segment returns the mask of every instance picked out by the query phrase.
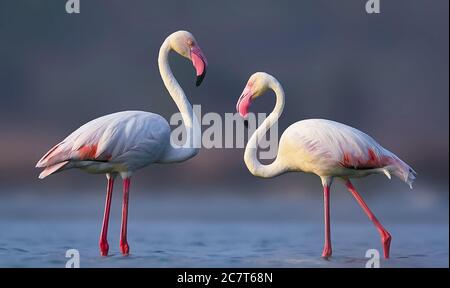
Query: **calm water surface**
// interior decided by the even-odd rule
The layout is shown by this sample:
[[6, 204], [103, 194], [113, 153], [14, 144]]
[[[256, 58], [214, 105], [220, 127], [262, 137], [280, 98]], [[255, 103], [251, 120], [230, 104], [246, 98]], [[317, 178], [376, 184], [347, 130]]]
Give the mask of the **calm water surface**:
[[[122, 257], [119, 252], [120, 200], [113, 205], [109, 235], [110, 257], [100, 257], [97, 246], [103, 205], [101, 197], [93, 199], [61, 199], [17, 199], [6, 202], [2, 201], [0, 219], [0, 267], [64, 267], [67, 260], [65, 254], [67, 249], [79, 249], [82, 267], [364, 267], [366, 262], [365, 253], [369, 248], [381, 249], [379, 237], [375, 229], [353, 203], [347, 211], [341, 207], [336, 213], [337, 217], [332, 222], [333, 257], [328, 261], [319, 258], [323, 242], [323, 225], [321, 215], [321, 203], [292, 204], [289, 200], [285, 204], [232, 201], [212, 201], [194, 204], [184, 200], [145, 201], [135, 200], [131, 202], [129, 228], [130, 257]], [[381, 267], [449, 267], [448, 222], [418, 221], [411, 223], [392, 219], [386, 211], [387, 216], [384, 222], [393, 236], [391, 260], [381, 262]], [[215, 217], [219, 214], [235, 215], [237, 219], [230, 217]], [[211, 209], [202, 211], [199, 206]], [[307, 209], [317, 206], [317, 211]], [[353, 214], [346, 219], [346, 213]], [[303, 212], [297, 212], [299, 206]], [[349, 221], [354, 218], [361, 221]], [[36, 208], [30, 212], [31, 207]]]

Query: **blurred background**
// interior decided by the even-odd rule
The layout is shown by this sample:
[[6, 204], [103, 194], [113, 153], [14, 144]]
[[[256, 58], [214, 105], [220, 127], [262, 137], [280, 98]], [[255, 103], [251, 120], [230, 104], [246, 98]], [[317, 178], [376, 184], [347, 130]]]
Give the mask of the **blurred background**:
[[[441, 255], [448, 266], [449, 81], [449, 2], [445, 0], [381, 0], [381, 14], [367, 15], [364, 0], [331, 1], [327, 0], [280, 1], [209, 1], [81, 0], [81, 13], [68, 15], [63, 0], [8, 0], [0, 2], [0, 221], [5, 229], [12, 229], [10, 221], [19, 221], [8, 239], [0, 237], [7, 255], [14, 255], [10, 241], [28, 238], [21, 233], [31, 222], [46, 226], [46, 231], [55, 231], [45, 225], [46, 219], [89, 220], [95, 229], [91, 245], [95, 248], [101, 219], [106, 182], [103, 176], [94, 176], [74, 170], [52, 176], [42, 181], [37, 179], [39, 171], [33, 166], [47, 150], [85, 122], [105, 114], [125, 110], [143, 110], [161, 114], [167, 119], [178, 110], [163, 86], [157, 66], [158, 50], [165, 37], [176, 30], [183, 29], [193, 33], [208, 58], [209, 71], [201, 87], [194, 87], [195, 73], [190, 62], [174, 54], [170, 59], [173, 71], [192, 103], [202, 105], [202, 112], [234, 112], [236, 102], [249, 76], [256, 71], [267, 71], [278, 78], [286, 92], [286, 107], [279, 123], [281, 132], [295, 121], [310, 118], [328, 118], [347, 124], [366, 132], [413, 167], [419, 174], [413, 191], [397, 179], [390, 181], [381, 176], [372, 176], [355, 182], [369, 204], [389, 229], [389, 223], [438, 224]], [[243, 149], [204, 149], [197, 157], [181, 164], [152, 166], [135, 173], [130, 202], [130, 239], [134, 228], [133, 218], [154, 221], [161, 219], [186, 219], [209, 221], [294, 221], [298, 227], [308, 220], [322, 233], [322, 190], [319, 177], [295, 173], [268, 180], [255, 178], [248, 171], [243, 161]], [[335, 183], [332, 194], [334, 222], [371, 224], [340, 182]], [[251, 107], [254, 112], [271, 112], [275, 97], [262, 97]], [[112, 215], [117, 222], [120, 215], [120, 191], [117, 183]], [[423, 234], [423, 230], [413, 228], [406, 240]], [[11, 258], [0, 255], [0, 266], [7, 266]], [[15, 244], [18, 250], [31, 244]], [[430, 247], [431, 242], [424, 239], [423, 246]]]

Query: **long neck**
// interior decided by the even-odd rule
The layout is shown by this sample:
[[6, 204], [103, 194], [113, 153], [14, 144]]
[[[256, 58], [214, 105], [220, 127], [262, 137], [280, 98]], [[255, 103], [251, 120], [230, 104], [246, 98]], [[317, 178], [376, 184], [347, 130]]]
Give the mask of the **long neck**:
[[160, 162], [180, 162], [188, 159], [194, 156], [198, 153], [201, 139], [200, 126], [195, 114], [194, 115], [192, 107], [183, 90], [174, 76], [169, 65], [168, 58], [171, 48], [168, 40], [166, 39], [160, 48], [158, 62], [160, 73], [163, 81], [168, 91], [180, 112], [181, 112], [182, 119], [186, 130], [187, 137], [185, 144], [182, 146], [178, 146], [171, 142]]
[[283, 89], [278, 81], [273, 78], [268, 86], [276, 93], [276, 103], [274, 109], [253, 134], [250, 138], [245, 149], [244, 160], [249, 170], [254, 176], [266, 178], [274, 177], [285, 172], [285, 168], [282, 164], [279, 156], [270, 164], [266, 165], [262, 164], [258, 159], [257, 153], [258, 149], [258, 142], [277, 121], [281, 115], [284, 107], [284, 93]]

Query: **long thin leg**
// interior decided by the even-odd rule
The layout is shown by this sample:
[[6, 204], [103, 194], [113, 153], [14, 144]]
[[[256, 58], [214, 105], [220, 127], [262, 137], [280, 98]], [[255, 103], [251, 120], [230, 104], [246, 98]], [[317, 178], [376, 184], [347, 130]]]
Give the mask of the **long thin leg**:
[[360, 195], [356, 190], [350, 181], [351, 180], [347, 180], [346, 185], [348, 189], [352, 194], [372, 222], [373, 222], [377, 229], [380, 234], [383, 247], [384, 254], [384, 258], [389, 258], [391, 238], [392, 238], [389, 232], [384, 228], [376, 217], [369, 208]]
[[129, 246], [127, 240], [127, 230], [128, 210], [129, 192], [130, 182], [130, 178], [125, 178], [123, 182], [123, 197], [122, 216], [121, 231], [120, 244], [120, 248], [123, 255], [128, 255], [129, 253]]
[[110, 212], [111, 203], [114, 181], [115, 176], [107, 174], [107, 190], [105, 204], [103, 220], [99, 243], [100, 251], [101, 256], [108, 256], [109, 246], [107, 239], [108, 228]]
[[324, 188], [324, 211], [325, 233], [325, 241], [323, 250], [322, 255], [322, 257], [326, 258], [331, 256], [332, 254], [331, 236], [330, 233], [330, 185], [325, 183]]

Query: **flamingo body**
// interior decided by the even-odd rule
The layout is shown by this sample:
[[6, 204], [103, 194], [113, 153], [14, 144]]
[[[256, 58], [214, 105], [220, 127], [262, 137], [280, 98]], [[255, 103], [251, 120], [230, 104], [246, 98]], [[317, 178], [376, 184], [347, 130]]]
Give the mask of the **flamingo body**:
[[90, 173], [102, 173], [106, 174], [108, 181], [103, 221], [99, 244], [101, 256], [107, 256], [109, 248], [107, 237], [109, 219], [114, 179], [118, 173], [123, 179], [123, 200], [120, 244], [121, 252], [125, 255], [129, 255], [129, 246], [127, 240], [127, 228], [130, 179], [133, 172], [152, 163], [173, 163], [187, 160], [195, 156], [198, 152], [197, 144], [202, 137], [194, 131], [200, 130], [198, 121], [184, 92], [175, 78], [170, 68], [168, 58], [170, 51], [175, 51], [180, 55], [192, 61], [197, 76], [196, 85], [200, 85], [204, 78], [207, 68], [206, 58], [197, 43], [192, 34], [186, 31], [178, 31], [168, 36], [162, 45], [159, 52], [158, 63], [162, 79], [170, 95], [180, 111], [187, 134], [186, 144], [182, 146], [173, 145], [170, 141], [170, 127], [167, 121], [161, 116], [153, 113], [141, 111], [126, 111], [109, 114], [93, 120], [80, 127], [51, 149], [39, 160], [35, 167], [44, 168], [38, 177], [42, 179], [54, 173], [73, 168], [78, 168]]
[[413, 170], [394, 154], [381, 146], [373, 138], [357, 129], [334, 121], [322, 119], [309, 119], [294, 123], [285, 130], [280, 139], [278, 156], [287, 170], [313, 173], [322, 177], [362, 177], [371, 174], [394, 174], [405, 180], [408, 184], [412, 184], [414, 177]]
[[372, 174], [384, 174], [390, 179], [391, 173], [407, 183], [412, 189], [412, 184], [416, 176], [416, 172], [396, 155], [384, 148], [368, 135], [350, 126], [329, 120], [319, 119], [310, 119], [297, 122], [288, 127], [280, 138], [279, 147], [276, 159], [271, 164], [265, 165], [259, 162], [257, 155], [258, 142], [278, 120], [284, 108], [284, 91], [280, 83], [272, 76], [263, 72], [257, 72], [251, 76], [238, 101], [236, 108], [243, 118], [247, 117], [251, 103], [269, 89], [274, 90], [276, 97], [276, 103], [274, 109], [249, 139], [245, 151], [244, 160], [250, 172], [257, 177], [270, 178], [289, 172], [303, 172], [315, 174], [321, 178], [323, 187], [324, 203], [325, 241], [322, 256], [327, 257], [332, 255], [330, 224], [330, 188], [334, 178], [339, 178], [344, 180], [348, 189], [376, 227], [380, 235], [383, 247], [384, 257], [389, 259], [391, 236], [374, 215], [350, 181], [350, 178], [362, 177]]
[[162, 116], [153, 113], [141, 111], [122, 111], [97, 118], [83, 125], [54, 147], [38, 162], [37, 167], [46, 167], [38, 177], [42, 179], [51, 174], [55, 165], [65, 162], [64, 166], [60, 167], [58, 171], [74, 168], [79, 168], [90, 173], [121, 173], [133, 171], [144, 167], [161, 159], [170, 141], [170, 126]]

